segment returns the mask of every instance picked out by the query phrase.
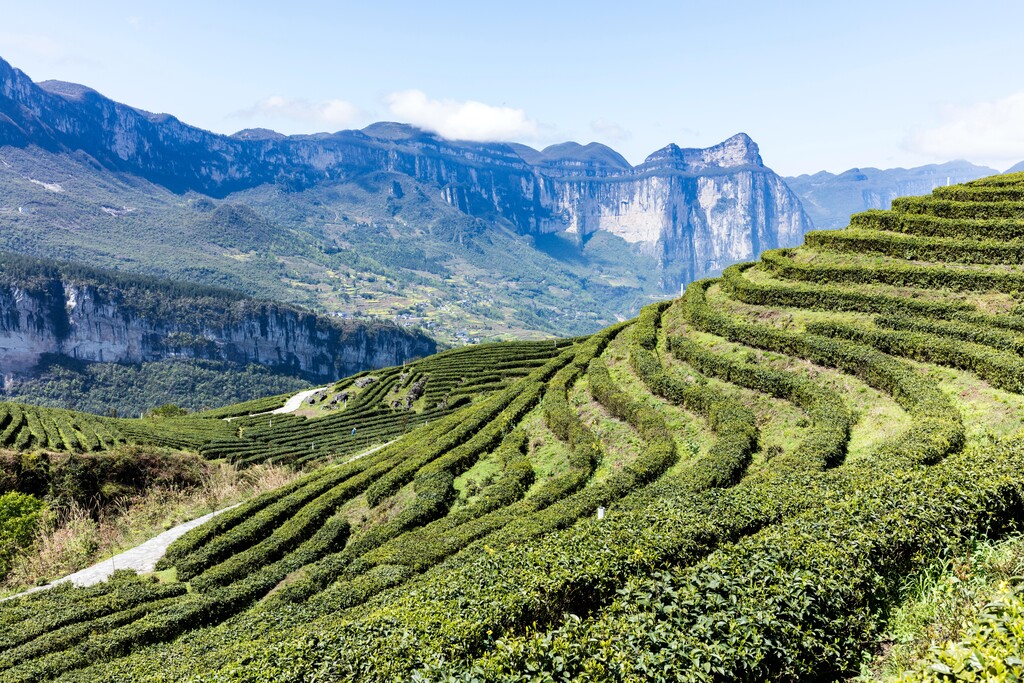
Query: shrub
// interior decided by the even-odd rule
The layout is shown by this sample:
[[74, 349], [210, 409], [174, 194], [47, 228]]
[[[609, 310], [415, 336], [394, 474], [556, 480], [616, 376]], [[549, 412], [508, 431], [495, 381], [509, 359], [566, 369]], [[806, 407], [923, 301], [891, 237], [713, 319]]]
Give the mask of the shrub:
[[34, 496], [17, 492], [9, 492], [0, 495], [0, 577], [6, 576], [10, 570], [10, 562], [16, 553], [30, 546], [34, 538], [45, 505]]

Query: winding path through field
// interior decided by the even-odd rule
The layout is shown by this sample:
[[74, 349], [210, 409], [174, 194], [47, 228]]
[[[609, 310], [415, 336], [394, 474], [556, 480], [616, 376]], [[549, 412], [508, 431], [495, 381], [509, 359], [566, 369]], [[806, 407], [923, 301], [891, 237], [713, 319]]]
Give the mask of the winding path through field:
[[44, 586], [39, 586], [3, 599], [5, 600], [50, 588], [61, 583], [70, 582], [80, 587], [93, 585], [106, 580], [116, 569], [130, 569], [140, 573], [153, 571], [158, 561], [162, 558], [170, 544], [190, 530], [220, 514], [237, 506], [237, 504], [207, 514], [174, 527], [160, 534], [136, 547], [105, 560], [92, 566], [56, 580]]
[[[17, 594], [0, 598], [0, 602], [23, 596], [50, 588], [61, 583], [70, 582], [79, 587], [90, 586], [107, 580], [114, 571], [120, 569], [130, 569], [140, 573], [152, 572], [170, 544], [193, 528], [197, 527], [219, 514], [238, 506], [237, 504], [207, 514], [169, 529], [136, 547], [107, 559], [92, 566], [56, 580], [44, 586], [37, 586]], [[391, 441], [371, 448], [350, 458], [346, 463], [367, 456], [395, 442]], [[299, 393], [299, 403], [306, 397]], [[306, 396], [311, 392], [303, 392]]]

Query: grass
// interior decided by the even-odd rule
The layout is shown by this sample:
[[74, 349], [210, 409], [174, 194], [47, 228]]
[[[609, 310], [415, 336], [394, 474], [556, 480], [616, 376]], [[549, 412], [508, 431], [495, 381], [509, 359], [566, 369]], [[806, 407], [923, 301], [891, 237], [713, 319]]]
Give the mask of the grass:
[[158, 582], [163, 584], [176, 583], [177, 581], [177, 567], [172, 567], [168, 569], [160, 571], [156, 571], [146, 574], [147, 576], [151, 576], [156, 578]]
[[631, 426], [609, 415], [603, 406], [590, 398], [588, 383], [584, 377], [573, 388], [569, 395], [570, 405], [574, 406], [586, 426], [590, 428], [602, 443], [604, 450], [603, 456], [594, 471], [589, 483], [598, 483], [636, 458], [645, 445]]
[[[922, 301], [931, 301], [947, 303], [955, 302], [970, 303], [987, 313], [999, 314], [1010, 312], [1015, 302], [1014, 298], [1008, 294], [997, 292], [979, 292], [927, 289], [893, 286], [881, 284], [860, 284], [842, 283], [835, 286], [845, 290], [871, 295], [894, 296]], [[812, 286], [812, 283], [783, 280], [776, 277], [758, 265], [744, 272], [744, 276], [754, 283], [802, 287]], [[779, 307], [774, 310], [789, 314], [793, 314], [800, 310], [787, 307]], [[846, 262], [851, 264], [856, 262], [852, 260]], [[844, 316], [851, 314], [844, 312]]]
[[[937, 382], [942, 390], [954, 400], [963, 417], [969, 441], [980, 441], [1007, 436], [1020, 428], [1020, 415], [1024, 413], [1024, 396], [992, 387], [972, 374], [936, 365], [907, 360]], [[890, 398], [843, 374], [825, 370], [826, 374], [848, 388], [846, 396], [861, 418], [852, 433], [849, 449], [851, 457], [868, 452], [873, 446], [898, 433], [909, 424], [905, 414]], [[801, 309], [771, 309], [742, 303], [728, 297], [717, 285], [709, 289], [709, 300], [734, 314], [762, 322], [769, 320], [778, 326], [798, 329], [810, 322], [837, 317], [834, 313]], [[1007, 313], [1015, 301], [1009, 295], [991, 292], [970, 294], [949, 292], [950, 298], [962, 298], [978, 305], [979, 309], [991, 313]], [[843, 312], [843, 321], [865, 324], [874, 320], [874, 314]], [[880, 287], [905, 296], [907, 291], [940, 294], [933, 290]], [[754, 267], [746, 274], [757, 273], [751, 279], [756, 280], [767, 275]], [[853, 288], [867, 288], [877, 291], [879, 286], [858, 285]], [[729, 348], [730, 344], [720, 340], [717, 349]], [[851, 259], [875, 257], [850, 256]], [[704, 334], [704, 339], [718, 339]], [[760, 353], [763, 358], [772, 355]]]
[[473, 503], [487, 486], [491, 483], [500, 471], [501, 464], [492, 452], [483, 456], [467, 471], [455, 478], [453, 486], [458, 495], [452, 506], [463, 506]]
[[[911, 420], [904, 410], [890, 397], [850, 375], [788, 356], [756, 350], [752, 358], [776, 368], [799, 372], [826, 384], [841, 394], [857, 418], [848, 443], [848, 459], [853, 461], [870, 453], [882, 443], [895, 437], [911, 426]], [[784, 329], [802, 326], [808, 322], [834, 316], [832, 314], [802, 309], [789, 309], [785, 311], [746, 304], [730, 298], [716, 285], [708, 290], [708, 300], [732, 314], [763, 323], [767, 322]], [[702, 339], [718, 351], [739, 360], [748, 360], [751, 349], [710, 335], [690, 330], [686, 333], [695, 339]], [[873, 315], [844, 312], [844, 320], [867, 322], [873, 319]], [[959, 374], [948, 370], [949, 375]]]
[[992, 387], [973, 374], [957, 371], [944, 367], [921, 363], [914, 363], [918, 368], [936, 381], [941, 389], [955, 401], [964, 421], [968, 440], [984, 442], [1008, 436], [1021, 429], [1021, 417], [1024, 413], [1024, 395], [1012, 393]]
[[[709, 384], [738, 399], [754, 411], [759, 432], [759, 450], [754, 456], [749, 468], [749, 472], [755, 472], [761, 468], [769, 465], [771, 458], [790, 452], [797, 447], [806, 435], [810, 422], [804, 412], [791, 403], [712, 378], [707, 378]], [[690, 329], [679, 319], [671, 320], [666, 315], [666, 328], [670, 334], [683, 334], [723, 355], [739, 361], [769, 364], [791, 370], [798, 366], [789, 364], [790, 359], [762, 353], [741, 345], [730, 343], [719, 337]], [[662, 362], [678, 376], [687, 377], [697, 375], [691, 367], [668, 354], [662, 354]]]
[[860, 680], [889, 679], [910, 669], [934, 647], [941, 647], [950, 642], [960, 640], [968, 627], [985, 605], [999, 595], [1007, 583], [1016, 583], [1024, 572], [1024, 536], [1017, 535], [1001, 540], [978, 538], [967, 548], [949, 549], [924, 570], [908, 577], [899, 590], [899, 602], [891, 614], [887, 631], [879, 642], [875, 656], [863, 666]]
[[[706, 453], [708, 447], [713, 439], [704, 420], [681, 408], [651, 393], [632, 369], [628, 360], [629, 333], [616, 337], [606, 350], [604, 355], [611, 375], [620, 389], [632, 398], [653, 408], [664, 418], [674, 438], [679, 459], [669, 470], [670, 473], [683, 468], [689, 459]], [[661, 351], [661, 357], [665, 356], [667, 352]]]
[[845, 386], [837, 386], [858, 418], [851, 431], [847, 451], [847, 459], [852, 462], [873, 452], [884, 443], [895, 438], [911, 427], [912, 421], [909, 415], [888, 396], [848, 376], [829, 377], [835, 381], [834, 387], [842, 382]]
[[353, 537], [359, 536], [374, 527], [388, 522], [393, 519], [405, 509], [416, 497], [414, 483], [408, 483], [393, 495], [383, 500], [375, 507], [369, 507], [365, 494], [359, 495], [341, 506], [340, 512], [350, 523]]
[[529, 435], [529, 459], [535, 474], [534, 482], [527, 494], [539, 488], [548, 480], [568, 470], [568, 448], [561, 440], [545, 426], [542, 408], [536, 408], [525, 416], [521, 424]]

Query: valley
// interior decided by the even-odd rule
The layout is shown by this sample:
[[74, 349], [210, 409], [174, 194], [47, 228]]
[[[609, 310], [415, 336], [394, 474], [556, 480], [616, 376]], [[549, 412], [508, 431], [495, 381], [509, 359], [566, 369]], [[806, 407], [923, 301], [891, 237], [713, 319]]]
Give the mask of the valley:
[[363, 321], [343, 320], [275, 302], [255, 299], [231, 290], [9, 254], [0, 254], [0, 367], [7, 395], [33, 397], [33, 402], [54, 407], [76, 407], [102, 414], [136, 415], [170, 402], [194, 411], [212, 407], [301, 386], [310, 381], [326, 381], [367, 368], [384, 367], [435, 353], [438, 344], [423, 332], [379, 320]]
[[641, 306], [679, 291], [681, 285], [770, 248], [796, 245], [811, 225], [799, 202], [780, 177], [763, 163], [757, 144], [742, 132], [703, 150], [667, 145], [634, 167], [607, 145], [565, 142], [539, 150], [517, 144], [452, 141], [410, 125], [386, 122], [330, 134], [285, 136], [260, 128], [223, 136], [186, 125], [172, 116], [151, 114], [111, 100], [85, 86], [57, 81], [33, 82], [26, 74], [0, 61], [0, 249], [234, 289], [250, 295], [306, 306], [321, 312], [366, 320], [383, 318], [428, 330], [442, 344], [583, 334], [634, 315]]

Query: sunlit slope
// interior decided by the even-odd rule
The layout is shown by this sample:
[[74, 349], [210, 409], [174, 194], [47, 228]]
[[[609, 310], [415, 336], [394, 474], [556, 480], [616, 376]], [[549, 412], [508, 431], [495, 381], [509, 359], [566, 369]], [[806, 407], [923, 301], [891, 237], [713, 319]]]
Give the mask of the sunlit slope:
[[[312, 680], [725, 680], [830, 679], [853, 675], [885, 626], [884, 616], [903, 577], [929, 563], [945, 546], [980, 532], [997, 536], [1022, 518], [1024, 484], [1024, 317], [1021, 313], [1024, 173], [937, 190], [932, 197], [898, 200], [891, 211], [859, 214], [846, 231], [809, 234], [804, 248], [767, 252], [761, 262], [729, 268], [721, 279], [693, 283], [682, 299], [646, 308], [639, 318], [535, 357], [528, 371], [456, 412], [430, 420], [386, 448], [341, 465], [326, 467], [199, 527], [172, 546], [165, 561], [191, 591], [143, 584], [51, 593], [0, 605], [0, 666], [5, 680], [307, 681]], [[238, 440], [259, 440], [270, 420], [261, 416], [247, 421]], [[316, 452], [301, 438], [292, 446]]]

